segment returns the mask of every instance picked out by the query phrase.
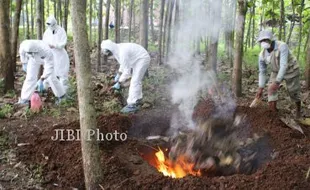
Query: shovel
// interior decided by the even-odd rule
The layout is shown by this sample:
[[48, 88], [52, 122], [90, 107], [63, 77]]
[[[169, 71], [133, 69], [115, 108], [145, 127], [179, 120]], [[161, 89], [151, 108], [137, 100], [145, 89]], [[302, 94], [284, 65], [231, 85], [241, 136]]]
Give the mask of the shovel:
[[259, 98], [255, 98], [252, 102], [249, 107], [252, 108], [258, 107], [263, 105], [264, 102], [260, 99]]

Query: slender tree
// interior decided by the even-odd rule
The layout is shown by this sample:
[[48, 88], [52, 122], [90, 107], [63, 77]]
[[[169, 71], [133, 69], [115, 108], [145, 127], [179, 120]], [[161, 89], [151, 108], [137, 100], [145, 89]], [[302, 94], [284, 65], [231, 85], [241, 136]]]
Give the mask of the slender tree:
[[217, 9], [213, 9], [211, 13], [216, 19], [214, 19], [212, 24], [213, 24], [214, 27], [211, 28], [213, 28], [211, 33], [210, 42], [208, 49], [208, 56], [207, 58], [208, 66], [211, 66], [212, 70], [216, 73], [217, 73], [217, 63], [218, 45], [220, 28], [215, 26], [219, 24], [214, 22], [221, 22], [221, 14], [222, 0], [220, 0], [216, 2], [220, 4], [217, 6]]
[[99, 72], [101, 67], [101, 47], [100, 47], [102, 39], [103, 32], [102, 31], [102, 14], [103, 0], [99, 0], [99, 12], [98, 19], [99, 17], [98, 32], [98, 36], [97, 47], [98, 55], [97, 60], [98, 58], [97, 67], [97, 72]]
[[28, 4], [28, 0], [25, 1], [26, 16], [26, 22], [27, 20], [26, 25], [26, 39], [30, 39], [30, 28], [29, 15]]
[[130, 6], [129, 21], [129, 28], [128, 41], [131, 42], [131, 38], [132, 30], [131, 32], [132, 28], [133, 13], [134, 3], [136, 1], [132, 0], [130, 2]]
[[282, 35], [283, 37], [283, 41], [285, 41], [285, 32], [283, 32], [285, 29], [285, 15], [284, 4], [284, 0], [280, 0], [281, 4], [280, 9], [280, 17], [279, 32], [279, 40], [282, 40]]
[[120, 43], [121, 39], [120, 41], [120, 32], [121, 16], [121, 0], [115, 0], [115, 41], [116, 43]]
[[57, 20], [57, 0], [54, 0], [54, 16]]
[[93, 7], [92, 4], [92, 0], [89, 0], [89, 42], [91, 47], [92, 45], [92, 11]]
[[62, 0], [58, 0], [58, 21], [59, 25], [62, 25]]
[[11, 45], [12, 61], [12, 65], [13, 71], [16, 71], [16, 59], [17, 51], [19, 28], [20, 19], [22, 4], [22, 0], [16, 0], [16, 6], [15, 11], [12, 28]]
[[293, 12], [292, 17], [293, 20], [291, 21], [291, 25], [289, 33], [287, 39], [286, 43], [289, 44], [290, 43], [290, 39], [295, 25], [295, 9], [294, 2], [295, 1], [291, 0], [292, 12]]
[[37, 5], [36, 3], [37, 9], [36, 19], [37, 27], [37, 39], [42, 39], [42, 21], [41, 19], [42, 15], [41, 10], [42, 12], [42, 7], [41, 5], [42, 1], [41, 0], [37, 0]]
[[173, 10], [172, 12], [174, 5], [175, 1], [170, 1], [169, 5], [170, 5], [167, 11], [167, 26], [166, 24], [167, 29], [166, 44], [166, 61], [167, 61], [169, 53], [170, 53], [171, 39], [171, 32], [172, 20]]
[[47, 15], [50, 16], [50, 11], [49, 13], [50, 9], [49, 11], [50, 7], [50, 1], [47, 1]]
[[0, 43], [2, 44], [0, 50], [0, 79], [4, 81], [4, 92], [14, 89], [14, 77], [13, 70], [11, 62], [12, 56], [11, 52], [10, 33], [11, 28], [10, 27], [10, 1], [4, 0], [0, 0]]
[[[308, 40], [307, 44], [306, 60], [306, 69], [305, 73], [306, 83], [306, 87], [309, 91], [310, 89], [310, 40]], [[310, 30], [308, 33], [308, 39], [310, 38]]]
[[159, 49], [158, 64], [161, 65], [162, 63], [163, 47], [163, 31], [164, 17], [165, 1], [166, 0], [161, 0], [160, 16], [160, 22], [159, 37]]
[[247, 51], [247, 49], [250, 45], [250, 36], [251, 32], [252, 22], [253, 18], [252, 20], [253, 16], [252, 12], [251, 10], [249, 14], [250, 14], [249, 22], [248, 27], [248, 28], [246, 36], [245, 51]]
[[34, 36], [34, 3], [37, 1], [31, 0], [31, 33], [32, 39]]
[[106, 10], [105, 25], [105, 35], [104, 39], [109, 39], [109, 24], [110, 10], [111, 0], [107, 0], [106, 5]]
[[236, 20], [236, 29], [235, 27], [236, 33], [236, 42], [235, 51], [233, 72], [232, 79], [232, 84], [233, 90], [236, 96], [239, 97], [242, 95], [242, 66], [243, 48], [244, 30], [245, 20], [247, 9], [247, 4], [246, 0], [238, 0], [238, 10]]
[[86, 15], [86, 0], [82, 0], [78, 1], [74, 0], [70, 1], [71, 5], [72, 21], [73, 32], [74, 48], [76, 65], [77, 77], [77, 81], [78, 97], [80, 118], [81, 138], [81, 142], [83, 162], [84, 173], [85, 179], [85, 186], [87, 190], [100, 189], [99, 185], [102, 175], [102, 167], [100, 167], [100, 155], [98, 142], [94, 136], [90, 136], [89, 141], [87, 135], [91, 131], [96, 131], [96, 116], [94, 106], [94, 99], [92, 91], [91, 78], [91, 67], [89, 49], [90, 51], [87, 34]]
[[150, 5], [150, 22], [151, 30], [152, 40], [154, 44], [156, 40], [156, 38], [154, 28], [154, 20], [153, 22], [154, 18], [153, 20], [154, 15], [153, 11], [154, 7], [154, 0], [151, 0]]
[[44, 8], [45, 7], [44, 3], [45, 5], [44, 0], [42, 0], [41, 7], [41, 12], [42, 26], [42, 30], [44, 33], [45, 29], [45, 11]]
[[64, 29], [67, 33], [68, 21], [68, 17], [69, 11], [68, 10], [69, 4], [69, 0], [65, 0], [64, 5], [64, 10], [63, 25]]
[[300, 56], [300, 50], [302, 42], [302, 32], [303, 24], [302, 20], [303, 16], [302, 17], [304, 7], [305, 5], [305, 0], [302, 0], [301, 3], [299, 18], [299, 39], [297, 56], [297, 60], [299, 60]]
[[148, 10], [149, 4], [148, 0], [142, 0], [141, 3], [141, 9], [142, 14], [140, 14], [140, 39], [140, 45], [141, 45], [146, 49], [148, 49]]
[[256, 14], [255, 16], [256, 10], [256, 3], [255, 5], [256, 1], [254, 0], [253, 1], [253, 11], [252, 9], [253, 14], [252, 27], [252, 38], [251, 49], [252, 47], [252, 50], [255, 45], [255, 29], [256, 31], [255, 25], [256, 27], [255, 23], [256, 18], [255, 20], [255, 18]]

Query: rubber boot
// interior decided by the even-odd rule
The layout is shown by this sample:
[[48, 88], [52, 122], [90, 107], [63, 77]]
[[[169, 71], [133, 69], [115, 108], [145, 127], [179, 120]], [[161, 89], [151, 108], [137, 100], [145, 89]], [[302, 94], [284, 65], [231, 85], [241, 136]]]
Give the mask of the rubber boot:
[[274, 101], [270, 101], [272, 102], [268, 102], [269, 107], [271, 111], [276, 112], [277, 112], [276, 103], [278, 102]]
[[296, 117], [297, 119], [301, 117], [301, 101], [297, 102], [296, 103]]

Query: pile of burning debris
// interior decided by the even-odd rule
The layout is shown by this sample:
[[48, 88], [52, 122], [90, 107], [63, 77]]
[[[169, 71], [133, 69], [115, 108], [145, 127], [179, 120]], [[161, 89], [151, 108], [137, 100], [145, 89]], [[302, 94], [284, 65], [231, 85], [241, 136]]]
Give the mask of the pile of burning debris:
[[208, 176], [231, 175], [235, 173], [244, 173], [248, 174], [254, 172], [257, 167], [257, 152], [252, 146], [262, 138], [255, 134], [252, 138], [245, 138], [243, 142], [238, 136], [239, 131], [244, 127], [246, 116], [234, 115], [233, 117], [227, 118], [211, 118], [198, 124], [196, 129], [180, 131], [172, 137], [152, 136], [147, 138], [148, 140], [155, 139], [165, 141], [169, 144], [167, 148], [158, 148], [158, 150], [155, 154], [156, 164], [152, 164], [158, 171], [162, 172], [165, 176], [169, 176], [175, 178], [181, 178], [188, 175], [201, 176]]

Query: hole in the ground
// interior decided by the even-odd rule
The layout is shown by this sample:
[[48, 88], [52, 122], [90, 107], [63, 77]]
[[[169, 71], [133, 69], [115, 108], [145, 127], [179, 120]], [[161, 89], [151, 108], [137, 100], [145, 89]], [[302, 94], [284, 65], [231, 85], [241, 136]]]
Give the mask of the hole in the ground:
[[218, 152], [214, 152], [214, 154], [209, 154], [207, 158], [202, 156], [204, 160], [196, 160], [196, 162], [190, 161], [191, 159], [184, 155], [179, 155], [176, 159], [171, 159], [171, 154], [169, 157], [169, 152], [171, 151], [171, 147], [167, 142], [162, 142], [150, 145], [141, 145], [138, 150], [142, 158], [163, 175], [174, 178], [182, 178], [190, 175], [199, 177], [204, 176], [208, 176], [212, 177], [217, 176], [225, 176], [237, 174], [251, 174], [256, 172], [267, 161], [271, 159], [272, 152], [270, 147], [267, 142], [267, 137], [262, 137], [252, 142], [246, 142], [246, 144], [240, 147], [235, 153], [218, 156]]

